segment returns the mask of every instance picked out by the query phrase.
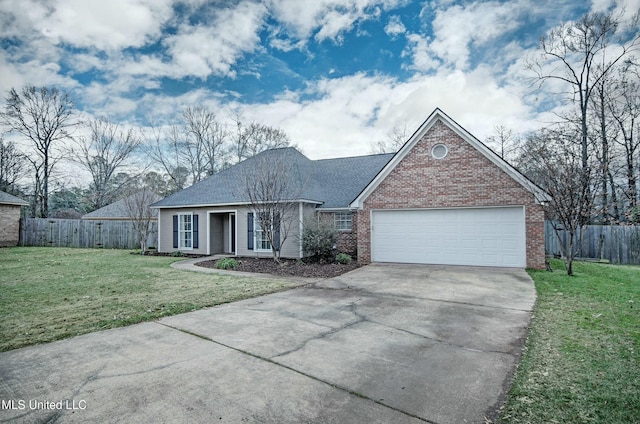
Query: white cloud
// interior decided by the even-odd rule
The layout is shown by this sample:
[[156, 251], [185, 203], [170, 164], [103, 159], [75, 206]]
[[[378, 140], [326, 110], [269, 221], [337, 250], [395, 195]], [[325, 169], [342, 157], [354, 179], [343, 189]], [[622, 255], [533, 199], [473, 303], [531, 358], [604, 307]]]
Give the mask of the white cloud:
[[372, 19], [379, 19], [382, 9], [389, 10], [404, 4], [408, 0], [318, 0], [307, 2], [296, 0], [267, 0], [267, 4], [273, 16], [282, 26], [286, 35], [296, 41], [287, 43], [274, 43], [274, 47], [282, 46], [287, 49], [294, 45], [298, 48], [313, 36], [318, 41], [331, 40], [336, 43], [340, 43], [344, 33], [352, 30], [357, 22]]
[[389, 77], [358, 74], [336, 79], [323, 79], [311, 84], [304, 94], [317, 96], [316, 100], [299, 101], [297, 96], [291, 93], [285, 97], [266, 104], [235, 104], [234, 108], [241, 110], [244, 115], [283, 128], [308, 156], [314, 159], [368, 154], [374, 142], [383, 138], [394, 126], [407, 124], [408, 132], [413, 132], [435, 108], [439, 107], [481, 140], [493, 134], [495, 125], [503, 124], [522, 132], [540, 127], [532, 111], [523, 101], [523, 88], [517, 86], [501, 87], [492, 75], [489, 68], [481, 67], [471, 72], [456, 71], [439, 73], [431, 76], [420, 75], [404, 83]]
[[408, 38], [409, 42], [409, 51], [414, 55], [413, 69], [428, 71], [434, 69], [442, 62], [456, 69], [468, 69], [472, 47], [482, 46], [515, 29], [519, 25], [518, 18], [522, 8], [519, 2], [475, 2], [465, 5], [453, 5], [449, 7], [442, 7], [432, 11], [426, 7], [422, 11], [423, 15], [434, 14], [432, 24], [433, 35], [429, 37], [411, 33]]
[[406, 32], [406, 28], [402, 22], [401, 17], [396, 15], [391, 17], [388, 22], [384, 29], [386, 34], [392, 37], [395, 37]]
[[[111, 0], [107, 2], [93, 2], [82, 0], [59, 0], [52, 2], [46, 2], [46, 8], [35, 2], [13, 2], [12, 12], [14, 16], [24, 15], [16, 24], [30, 32], [35, 31], [50, 39], [53, 44], [65, 43], [78, 47], [95, 48], [101, 50], [115, 50], [127, 47], [141, 47], [151, 38], [159, 36], [162, 24], [172, 17], [173, 12], [170, 0]], [[3, 2], [1, 9], [5, 9], [7, 2]]]
[[173, 77], [193, 76], [205, 78], [211, 74], [231, 76], [235, 76], [233, 66], [241, 54], [255, 50], [260, 42], [259, 32], [263, 25], [263, 21], [267, 11], [264, 6], [247, 1], [243, 1], [233, 8], [220, 9], [211, 23], [205, 26], [197, 26], [185, 25], [181, 26], [177, 34], [166, 38], [163, 42], [167, 47], [167, 52], [172, 58], [171, 73]]

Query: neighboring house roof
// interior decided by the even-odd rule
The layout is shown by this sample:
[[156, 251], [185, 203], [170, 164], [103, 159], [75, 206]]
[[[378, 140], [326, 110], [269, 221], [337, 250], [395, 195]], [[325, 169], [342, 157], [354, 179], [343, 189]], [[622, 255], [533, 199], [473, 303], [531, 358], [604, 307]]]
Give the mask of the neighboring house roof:
[[[126, 220], [131, 219], [131, 214], [126, 202], [128, 199], [135, 200], [134, 196], [144, 196], [143, 192], [134, 193], [134, 194], [89, 213], [82, 216], [82, 219], [91, 220]], [[152, 192], [149, 197], [150, 203], [162, 197]], [[157, 210], [152, 209], [151, 213], [155, 219], [157, 216]], [[132, 205], [135, 205], [135, 201]]]
[[29, 203], [20, 198], [5, 192], [1, 191], [0, 192], [0, 204], [4, 204], [20, 206], [27, 206], [30, 204]]
[[351, 203], [351, 208], [361, 208], [365, 200], [392, 171], [433, 126], [436, 122], [441, 121], [482, 154], [495, 165], [501, 169], [534, 195], [538, 202], [542, 202], [550, 200], [550, 196], [543, 190], [517, 170], [488, 147], [463, 128], [456, 122], [437, 107], [432, 114], [428, 117], [418, 129], [401, 148]]
[[232, 204], [246, 204], [250, 203], [245, 184], [246, 176], [254, 172], [260, 163], [287, 163], [286, 175], [299, 199], [319, 204], [321, 208], [347, 208], [349, 204], [382, 168], [394, 154], [387, 154], [320, 160], [311, 160], [292, 147], [268, 150], [224, 170], [190, 187], [180, 191], [152, 205], [155, 208], [206, 206]]

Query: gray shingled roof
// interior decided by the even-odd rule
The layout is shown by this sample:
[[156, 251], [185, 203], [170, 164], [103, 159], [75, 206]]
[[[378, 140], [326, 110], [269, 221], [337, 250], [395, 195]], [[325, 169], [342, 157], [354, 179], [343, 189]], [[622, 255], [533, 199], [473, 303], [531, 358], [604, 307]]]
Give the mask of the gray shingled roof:
[[151, 206], [161, 208], [248, 203], [249, 199], [247, 195], [244, 182], [251, 173], [258, 169], [261, 163], [288, 163], [287, 174], [300, 198], [321, 203], [321, 208], [346, 208], [378, 173], [394, 154], [385, 154], [312, 161], [292, 147], [268, 150], [218, 173], [206, 179], [155, 203]]
[[0, 192], [0, 204], [8, 204], [22, 206], [27, 206], [29, 203], [24, 200], [20, 198], [5, 192], [1, 191]]
[[[131, 219], [129, 211], [125, 202], [125, 198], [115, 202], [82, 216], [83, 219], [97, 220], [102, 219], [123, 219], [121, 220]], [[152, 193], [149, 197], [152, 199], [160, 199], [159, 195]], [[134, 196], [142, 195], [140, 191], [139, 193], [135, 193], [127, 198], [127, 199]], [[152, 209], [153, 216], [157, 216], [157, 211]]]

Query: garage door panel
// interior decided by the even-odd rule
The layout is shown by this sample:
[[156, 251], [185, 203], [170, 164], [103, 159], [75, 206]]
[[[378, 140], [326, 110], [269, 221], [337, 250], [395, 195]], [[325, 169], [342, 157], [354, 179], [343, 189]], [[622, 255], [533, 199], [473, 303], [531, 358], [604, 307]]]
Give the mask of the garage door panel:
[[372, 261], [387, 262], [450, 264], [516, 267], [524, 267], [526, 262], [525, 249], [524, 211], [522, 207], [502, 207], [498, 208], [459, 209], [387, 211], [372, 211]]

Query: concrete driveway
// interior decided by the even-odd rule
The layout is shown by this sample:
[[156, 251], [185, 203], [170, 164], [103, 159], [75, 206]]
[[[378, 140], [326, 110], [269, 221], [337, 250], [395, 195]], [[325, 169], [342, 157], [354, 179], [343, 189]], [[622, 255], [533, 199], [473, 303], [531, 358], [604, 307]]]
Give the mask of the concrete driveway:
[[534, 284], [523, 270], [511, 269], [401, 265], [370, 265], [336, 278], [300, 288], [151, 322], [82, 336], [0, 354], [0, 421], [42, 422], [349, 423], [485, 423], [485, 418], [493, 419], [503, 399], [521, 351], [535, 297]]

